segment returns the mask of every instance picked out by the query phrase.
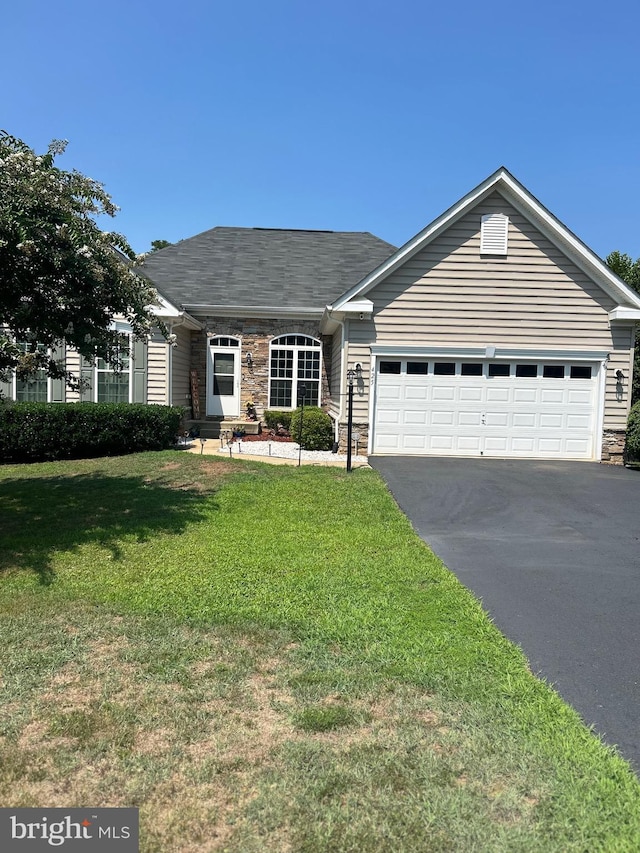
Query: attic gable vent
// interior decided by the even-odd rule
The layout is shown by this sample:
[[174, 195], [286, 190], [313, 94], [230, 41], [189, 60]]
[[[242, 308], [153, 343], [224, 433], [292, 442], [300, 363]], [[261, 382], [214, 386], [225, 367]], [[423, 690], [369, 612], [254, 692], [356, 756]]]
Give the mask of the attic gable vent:
[[481, 237], [480, 254], [507, 255], [508, 226], [509, 218], [505, 214], [499, 213], [485, 214], [481, 218]]

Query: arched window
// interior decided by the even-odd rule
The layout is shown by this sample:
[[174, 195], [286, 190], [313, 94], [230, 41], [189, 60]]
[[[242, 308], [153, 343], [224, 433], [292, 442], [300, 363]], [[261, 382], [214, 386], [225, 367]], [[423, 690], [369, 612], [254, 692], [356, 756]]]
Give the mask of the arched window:
[[289, 409], [297, 407], [302, 386], [306, 388], [304, 399], [305, 405], [320, 405], [321, 353], [321, 345], [319, 341], [309, 336], [297, 334], [286, 334], [273, 339], [270, 346], [270, 379], [269, 408], [278, 409]]

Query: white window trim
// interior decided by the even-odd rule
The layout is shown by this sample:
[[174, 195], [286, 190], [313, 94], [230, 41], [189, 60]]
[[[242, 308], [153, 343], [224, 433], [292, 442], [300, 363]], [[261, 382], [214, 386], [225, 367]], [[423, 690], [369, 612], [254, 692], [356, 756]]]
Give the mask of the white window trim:
[[[11, 375], [11, 392], [13, 401], [17, 401], [17, 384], [18, 380], [15, 369]], [[47, 397], [46, 402], [48, 403], [53, 402], [52, 378], [48, 376], [46, 377], [47, 383]], [[52, 350], [48, 346], [47, 351], [47, 355], [51, 355]], [[32, 401], [24, 401], [28, 403]]]
[[[128, 403], [133, 403], [134, 387], [134, 375], [132, 370], [134, 353], [134, 342], [132, 330], [129, 324], [119, 322], [112, 323], [112, 327], [117, 329], [121, 333], [127, 335], [129, 342], [129, 366], [127, 371], [121, 371], [128, 374]], [[107, 402], [98, 400], [98, 378], [100, 373], [113, 373], [113, 370], [98, 368], [98, 358], [96, 358], [92, 370], [92, 393], [91, 397], [93, 402]]]
[[[269, 409], [294, 411], [297, 407], [297, 395], [298, 383], [318, 383], [318, 398], [317, 405], [320, 406], [322, 402], [322, 369], [323, 365], [322, 354], [322, 344], [320, 340], [308, 334], [296, 332], [287, 332], [280, 335], [270, 341], [269, 352], [268, 391]], [[277, 381], [283, 378], [272, 376], [271, 367], [272, 353], [273, 349], [285, 349], [294, 353], [291, 398], [292, 405], [288, 407], [272, 404], [271, 393], [271, 384], [273, 380]], [[298, 357], [299, 351], [316, 350], [319, 352], [319, 378], [316, 380], [298, 379], [297, 373]], [[299, 344], [293, 345], [278, 342], [290, 336], [305, 337], [310, 343], [303, 345]]]

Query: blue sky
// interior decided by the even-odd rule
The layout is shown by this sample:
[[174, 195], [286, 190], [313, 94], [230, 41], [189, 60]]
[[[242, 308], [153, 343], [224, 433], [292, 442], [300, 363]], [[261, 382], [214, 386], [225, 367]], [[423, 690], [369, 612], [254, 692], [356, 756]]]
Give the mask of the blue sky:
[[601, 257], [616, 249], [640, 257], [640, 67], [638, 45], [640, 6], [636, 0], [517, 3], [492, 0], [450, 3], [325, 0], [321, 3], [198, 0], [106, 3], [24, 0], [4, 6], [0, 34], [5, 79], [0, 98], [0, 126], [42, 151], [52, 137], [70, 140], [60, 166], [75, 168], [103, 182], [121, 210], [112, 227], [124, 233], [138, 252], [147, 250], [152, 239], [179, 240], [217, 225], [367, 230], [399, 246], [502, 164]]

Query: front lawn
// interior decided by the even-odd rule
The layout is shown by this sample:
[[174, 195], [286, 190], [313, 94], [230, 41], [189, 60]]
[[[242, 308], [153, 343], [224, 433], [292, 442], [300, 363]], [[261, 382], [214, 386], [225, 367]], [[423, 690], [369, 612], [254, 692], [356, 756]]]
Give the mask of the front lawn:
[[374, 471], [276, 467], [169, 452], [125, 457], [0, 468], [0, 647], [0, 801], [10, 806], [140, 806], [143, 853], [154, 851], [355, 851], [627, 851], [640, 849], [640, 785], [627, 764], [591, 734], [550, 688], [532, 676], [521, 653], [500, 635], [476, 602], [415, 535]]

